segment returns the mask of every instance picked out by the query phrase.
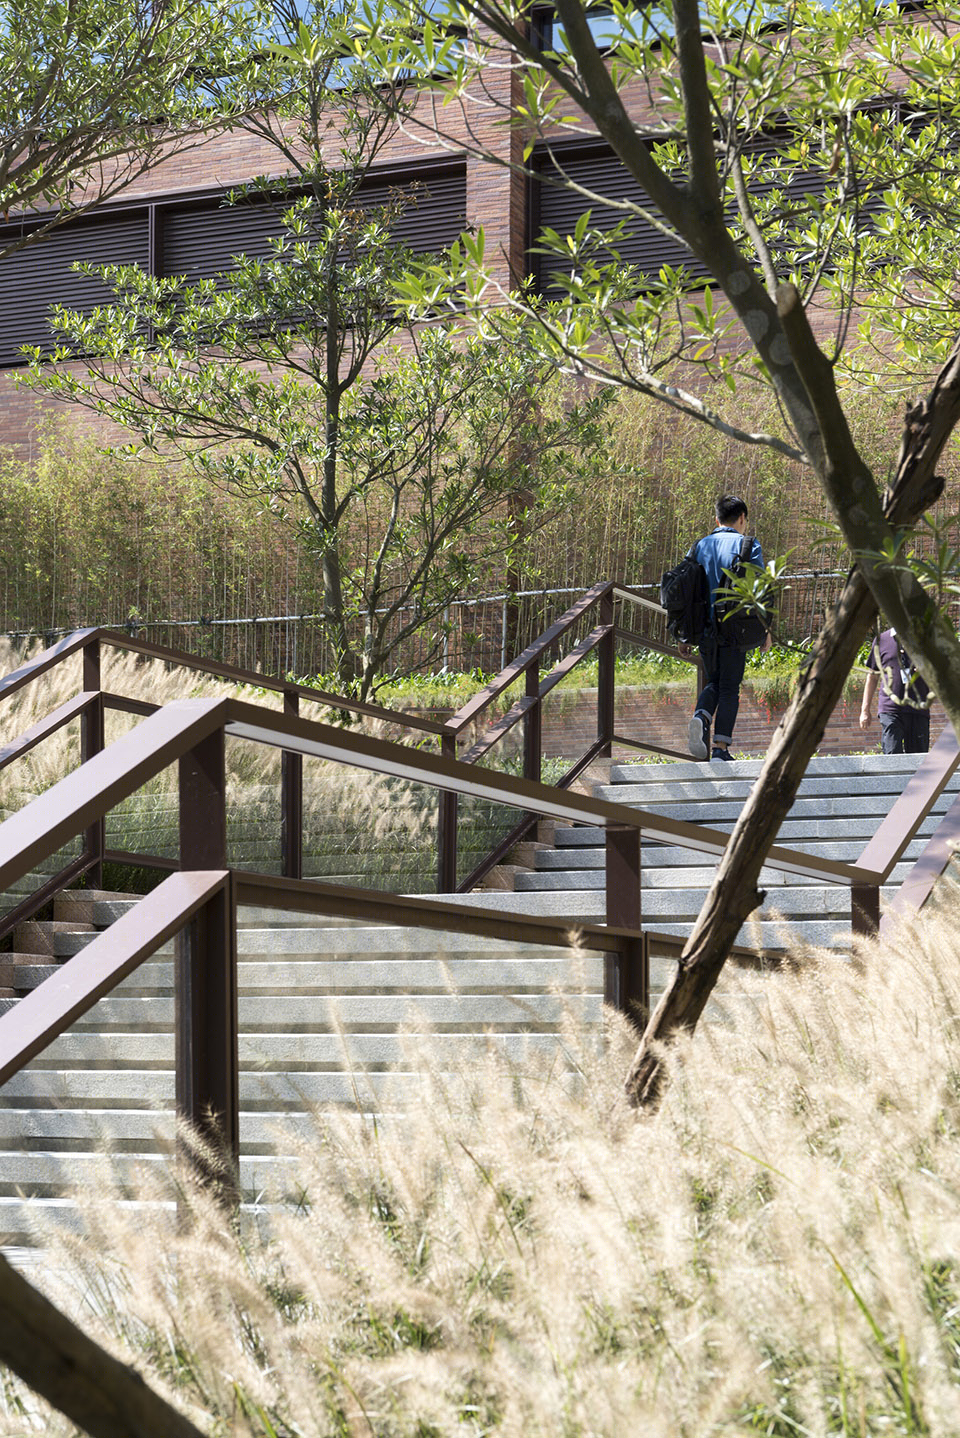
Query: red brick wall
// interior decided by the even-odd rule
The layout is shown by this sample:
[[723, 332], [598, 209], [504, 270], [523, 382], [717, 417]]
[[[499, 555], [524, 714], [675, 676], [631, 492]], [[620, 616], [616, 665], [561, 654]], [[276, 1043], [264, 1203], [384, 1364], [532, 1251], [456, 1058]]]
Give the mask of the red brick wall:
[[[616, 732], [627, 738], [645, 740], [686, 754], [687, 723], [692, 712], [693, 686], [676, 685], [658, 695], [635, 689], [622, 689], [617, 694]], [[544, 716], [543, 755], [573, 757], [585, 750], [596, 737], [596, 690], [560, 691], [548, 705]], [[753, 757], [763, 756], [783, 712], [783, 706], [770, 707], [762, 697], [756, 697], [748, 684], [743, 686], [732, 752]], [[879, 726], [875, 719], [868, 731], [859, 728], [860, 697], [850, 704], [841, 701], [832, 715], [818, 752], [825, 755], [879, 750]], [[942, 708], [937, 702], [931, 712], [931, 743], [938, 736], [946, 721]], [[618, 751], [621, 757], [639, 753], [624, 746]]]

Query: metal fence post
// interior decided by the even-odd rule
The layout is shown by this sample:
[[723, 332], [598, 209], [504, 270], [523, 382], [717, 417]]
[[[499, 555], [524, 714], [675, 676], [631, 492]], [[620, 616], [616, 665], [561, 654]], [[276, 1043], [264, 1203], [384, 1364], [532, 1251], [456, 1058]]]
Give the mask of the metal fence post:
[[605, 962], [605, 1001], [626, 1014], [640, 1028], [645, 1021], [649, 1006], [649, 935], [641, 932], [642, 913], [641, 890], [641, 834], [638, 828], [609, 826], [606, 830], [606, 924], [611, 927], [635, 930], [639, 937], [628, 942], [625, 952], [607, 954]]
[[879, 933], [880, 921], [880, 890], [878, 885], [852, 885], [850, 890], [851, 898], [851, 927], [854, 935], [864, 937], [874, 937]]
[[[302, 878], [303, 758], [301, 754], [283, 750], [281, 764], [281, 856], [283, 877]], [[297, 718], [299, 712], [299, 695], [294, 691], [285, 689], [283, 697], [284, 715]]]
[[[81, 763], [85, 763], [103, 750], [105, 741], [104, 709], [101, 685], [101, 656], [99, 640], [93, 640], [82, 648], [82, 682], [84, 691], [97, 693], [97, 698], [84, 712], [81, 719]], [[103, 881], [103, 857], [105, 850], [105, 820], [101, 818], [84, 831], [84, 848], [94, 861], [87, 873], [88, 882], [93, 889], [101, 889]]]
[[525, 683], [525, 695], [538, 701], [523, 715], [524, 757], [524, 777], [540, 783], [542, 775], [542, 706], [539, 700], [540, 668], [538, 662], [533, 662], [526, 668]]
[[[437, 853], [437, 893], [455, 893], [457, 888], [458, 842], [458, 794], [441, 789], [438, 794]], [[441, 737], [441, 756], [445, 759], [456, 759], [456, 735], [444, 733]]]
[[[198, 1156], [202, 1176], [216, 1186], [229, 1204], [239, 1200], [238, 1012], [236, 958], [236, 892], [233, 876], [177, 935], [175, 1006], [176, 1108], [211, 1150], [210, 1160]], [[209, 736], [180, 760], [180, 863], [183, 870], [226, 869], [226, 788], [223, 729]]]
[[[598, 650], [597, 726], [597, 739], [602, 742], [600, 757], [611, 757], [615, 724], [615, 674], [616, 632], [612, 630], [599, 641]], [[601, 596], [599, 607], [600, 623], [606, 625], [614, 625], [614, 604], [612, 591]]]

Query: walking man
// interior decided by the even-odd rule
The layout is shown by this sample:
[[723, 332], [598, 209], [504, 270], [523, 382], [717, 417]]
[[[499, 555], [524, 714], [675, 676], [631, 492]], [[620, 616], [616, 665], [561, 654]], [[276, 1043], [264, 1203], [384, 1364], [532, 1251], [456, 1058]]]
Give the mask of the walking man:
[[873, 700], [879, 687], [880, 693], [877, 708], [881, 731], [881, 744], [883, 754], [926, 753], [929, 747], [930, 711], [930, 692], [926, 683], [916, 671], [909, 656], [900, 644], [893, 628], [884, 631], [875, 639], [870, 653], [859, 722], [862, 730], [870, 725]]
[[[695, 712], [689, 723], [689, 750], [696, 759], [730, 762], [729, 750], [739, 706], [739, 696], [745, 668], [746, 650], [724, 641], [723, 631], [716, 624], [716, 591], [726, 587], [728, 580], [723, 571], [732, 567], [740, 552], [742, 541], [747, 529], [748, 507], [737, 495], [721, 494], [715, 505], [717, 527], [699, 541], [694, 556], [706, 572], [710, 598], [710, 620], [699, 647], [707, 680], [697, 699]], [[760, 543], [755, 538], [747, 561], [762, 568], [763, 560]], [[769, 649], [772, 637], [768, 629], [762, 648]], [[690, 654], [689, 646], [681, 646], [681, 653]], [[713, 734], [711, 750], [711, 723]]]

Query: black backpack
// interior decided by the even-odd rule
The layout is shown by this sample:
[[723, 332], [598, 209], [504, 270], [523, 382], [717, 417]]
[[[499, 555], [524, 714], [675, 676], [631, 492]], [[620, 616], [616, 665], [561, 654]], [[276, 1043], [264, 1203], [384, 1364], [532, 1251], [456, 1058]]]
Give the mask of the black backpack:
[[666, 613], [668, 633], [680, 644], [698, 645], [709, 625], [710, 611], [710, 597], [706, 572], [695, 556], [698, 540], [677, 565], [662, 574], [660, 585], [660, 602]]
[[[750, 607], [737, 607], [738, 601], [734, 598], [719, 598], [715, 599], [715, 623], [723, 644], [745, 650], [761, 647], [772, 622], [772, 611], [766, 604]], [[750, 535], [744, 535], [739, 553], [729, 567], [729, 573], [737, 577], [743, 576], [756, 537]]]

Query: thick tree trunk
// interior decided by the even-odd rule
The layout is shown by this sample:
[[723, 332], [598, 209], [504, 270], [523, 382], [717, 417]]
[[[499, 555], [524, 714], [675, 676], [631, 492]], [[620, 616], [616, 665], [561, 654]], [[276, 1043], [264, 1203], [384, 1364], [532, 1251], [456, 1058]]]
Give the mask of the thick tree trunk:
[[[678, 1030], [694, 1030], [742, 924], [762, 900], [756, 884], [766, 854], [794, 800], [809, 759], [815, 751], [877, 606], [862, 573], [852, 569], [839, 601], [817, 641], [809, 665], [802, 671], [798, 689], [772, 740], [763, 769], [740, 816], [672, 980], [649, 1021], [626, 1081], [627, 1094], [637, 1105], [655, 1100], [662, 1080], [662, 1062], [656, 1047]], [[926, 399], [908, 411], [896, 475], [884, 498], [882, 522], [909, 528], [937, 498], [943, 486], [934, 473], [941, 452], [960, 415], [959, 351], [951, 355]], [[845, 496], [852, 507], [864, 474], [845, 476], [834, 468], [828, 488], [835, 507], [841, 507]], [[868, 530], [864, 507], [857, 507], [858, 524]], [[842, 439], [846, 425], [841, 412], [836, 422]], [[877, 535], [873, 547], [880, 548], [883, 535]]]
[[0, 1360], [53, 1406], [94, 1438], [202, 1438], [201, 1432], [144, 1383], [139, 1374], [106, 1352], [41, 1294], [0, 1255]]
[[843, 688], [844, 683], [877, 608], [860, 573], [855, 569], [849, 576], [842, 595], [819, 638], [812, 661], [801, 675], [798, 691], [773, 736], [763, 768], [736, 825], [673, 978], [650, 1019], [626, 1081], [627, 1093], [636, 1104], [655, 1099], [662, 1077], [660, 1057], [654, 1046], [679, 1030], [694, 1029], [744, 921], [764, 899], [756, 884], [767, 852], [795, 798], [800, 783]]

